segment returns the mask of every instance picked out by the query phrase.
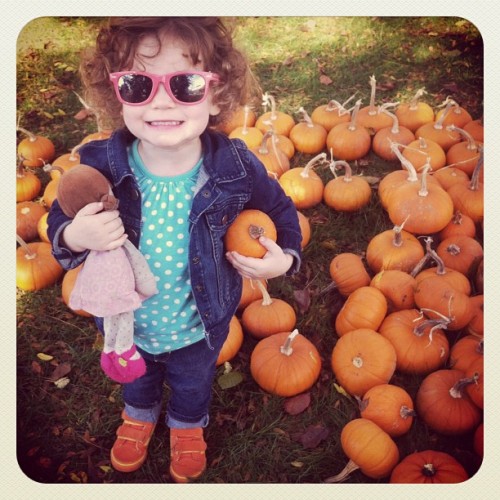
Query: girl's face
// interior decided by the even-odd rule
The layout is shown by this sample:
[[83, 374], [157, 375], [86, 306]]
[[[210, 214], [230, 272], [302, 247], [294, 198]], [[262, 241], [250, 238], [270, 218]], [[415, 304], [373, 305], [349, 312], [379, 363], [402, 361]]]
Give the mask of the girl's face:
[[[142, 151], [154, 152], [160, 150], [164, 153], [188, 151], [186, 148], [202, 148], [199, 137], [208, 125], [209, 116], [218, 114], [220, 110], [212, 102], [210, 91], [206, 99], [199, 104], [191, 105], [185, 105], [174, 102], [165, 90], [164, 86], [160, 83], [156, 95], [149, 103], [138, 106], [123, 105], [123, 118], [126, 126], [141, 142]], [[154, 74], [161, 75], [178, 71], [203, 70], [203, 62], [194, 66], [183, 43], [172, 39], [163, 37], [160, 51], [158, 51], [158, 43], [154, 37], [145, 37], [139, 44], [133, 68], [127, 68], [137, 71], [146, 71]]]

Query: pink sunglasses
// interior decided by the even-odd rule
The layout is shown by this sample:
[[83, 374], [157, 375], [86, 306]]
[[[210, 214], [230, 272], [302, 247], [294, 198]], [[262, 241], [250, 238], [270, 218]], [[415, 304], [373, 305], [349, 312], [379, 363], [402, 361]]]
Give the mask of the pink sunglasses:
[[210, 72], [194, 71], [168, 73], [164, 75], [158, 75], [146, 72], [134, 71], [128, 71], [126, 72], [115, 72], [110, 74], [110, 80], [112, 81], [117, 97], [121, 103], [129, 105], [144, 105], [150, 102], [156, 94], [159, 84], [162, 83], [168, 94], [174, 102], [184, 105], [194, 105], [200, 103], [207, 97], [208, 93], [209, 85], [211, 81], [219, 82], [219, 75]]

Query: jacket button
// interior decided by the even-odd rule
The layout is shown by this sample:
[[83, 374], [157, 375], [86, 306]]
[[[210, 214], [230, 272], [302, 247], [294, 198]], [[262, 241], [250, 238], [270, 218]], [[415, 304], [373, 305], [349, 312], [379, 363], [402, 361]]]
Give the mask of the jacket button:
[[204, 287], [201, 285], [196, 285], [195, 287], [196, 291], [201, 292], [203, 291]]
[[193, 264], [198, 264], [200, 261], [200, 257], [196, 256], [195, 258], [194, 256], [192, 260]]
[[202, 196], [206, 198], [209, 198], [211, 196], [211, 192], [208, 190], [203, 190], [202, 192]]

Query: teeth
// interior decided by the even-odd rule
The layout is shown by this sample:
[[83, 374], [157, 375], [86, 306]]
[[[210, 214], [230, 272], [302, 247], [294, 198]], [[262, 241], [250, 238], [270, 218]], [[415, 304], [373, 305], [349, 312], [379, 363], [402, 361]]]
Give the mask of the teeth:
[[182, 122], [178, 121], [168, 120], [170, 121], [154, 121], [150, 122], [151, 125], [156, 126], [173, 126], [178, 125]]

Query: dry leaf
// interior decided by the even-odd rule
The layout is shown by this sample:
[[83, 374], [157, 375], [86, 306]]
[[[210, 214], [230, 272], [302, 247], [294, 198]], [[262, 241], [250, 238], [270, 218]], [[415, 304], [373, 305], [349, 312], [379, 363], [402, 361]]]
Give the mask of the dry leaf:
[[313, 449], [317, 447], [321, 442], [327, 438], [330, 432], [329, 429], [320, 424], [312, 425], [306, 428], [304, 432], [293, 435], [292, 438], [302, 444], [304, 448]]
[[302, 290], [296, 290], [293, 292], [294, 298], [298, 306], [299, 311], [302, 315], [307, 312], [310, 306], [311, 300], [310, 290], [306, 288]]
[[71, 364], [67, 362], [64, 362], [57, 366], [56, 367], [53, 372], [50, 378], [50, 380], [54, 382], [55, 381], [67, 375], [71, 370]]
[[50, 355], [43, 353], [38, 353], [37, 356], [40, 360], [45, 361], [50, 361], [54, 359], [54, 357]]
[[54, 382], [54, 384], [57, 388], [62, 389], [66, 387], [69, 384], [70, 380], [70, 379], [66, 377], [62, 377]]
[[331, 78], [324, 74], [322, 74], [319, 79], [321, 84], [325, 85], [329, 85], [333, 83], [333, 81]]
[[306, 410], [309, 406], [311, 401], [311, 397], [309, 391], [290, 398], [286, 399], [284, 403], [284, 408], [285, 412], [291, 415], [297, 415], [301, 413]]

